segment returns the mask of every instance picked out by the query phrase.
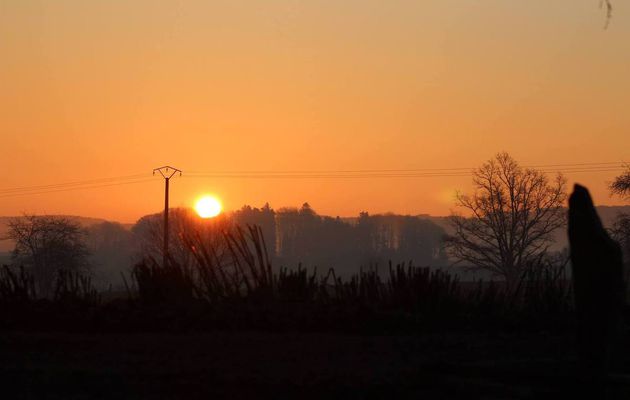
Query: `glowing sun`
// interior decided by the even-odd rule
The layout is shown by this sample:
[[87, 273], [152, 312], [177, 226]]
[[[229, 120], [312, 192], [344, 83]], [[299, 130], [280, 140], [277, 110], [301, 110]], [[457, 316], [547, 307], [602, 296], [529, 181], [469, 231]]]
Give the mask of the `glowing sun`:
[[195, 210], [201, 218], [210, 218], [215, 217], [221, 213], [222, 209], [222, 205], [220, 201], [215, 197], [208, 195], [202, 197], [196, 202], [195, 206]]

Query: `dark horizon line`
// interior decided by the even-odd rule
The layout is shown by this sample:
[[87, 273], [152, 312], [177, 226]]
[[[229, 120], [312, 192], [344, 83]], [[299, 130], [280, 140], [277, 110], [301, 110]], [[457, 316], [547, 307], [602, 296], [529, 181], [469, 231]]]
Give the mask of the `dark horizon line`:
[[[21, 215], [0, 215], [0, 219], [19, 218], [25, 215], [30, 215], [73, 218], [80, 218], [98, 220], [105, 222], [112, 222], [124, 225], [131, 225], [136, 224], [138, 220], [146, 216], [163, 214], [163, 209], [156, 212], [151, 212], [144, 214], [132, 222], [126, 222], [118, 220], [101, 217], [59, 213], [61, 214], [46, 213], [42, 214], [24, 213]], [[405, 216], [418, 217], [441, 218], [449, 217], [451, 215], [435, 215], [428, 213], [418, 213], [414, 214], [404, 213], [399, 213], [391, 211], [372, 213], [368, 212], [369, 216]], [[358, 218], [359, 215], [339, 215], [321, 214], [317, 213], [317, 215], [323, 217], [340, 218], [344, 219], [351, 218]], [[630, 204], [626, 205], [613, 205], [604, 204], [595, 206], [596, 208], [630, 208]], [[222, 211], [222, 214], [226, 213], [229, 214], [239, 211], [243, 207], [249, 206], [253, 209], [261, 209], [263, 206], [253, 206], [245, 203], [241, 208], [234, 209], [227, 211]], [[275, 211], [286, 208], [295, 208], [299, 210], [301, 206], [282, 206], [277, 208], [269, 207]], [[194, 211], [194, 207], [171, 207], [170, 210], [179, 209], [186, 209]], [[360, 213], [366, 211], [360, 211]], [[563, 207], [567, 209], [568, 207]]]

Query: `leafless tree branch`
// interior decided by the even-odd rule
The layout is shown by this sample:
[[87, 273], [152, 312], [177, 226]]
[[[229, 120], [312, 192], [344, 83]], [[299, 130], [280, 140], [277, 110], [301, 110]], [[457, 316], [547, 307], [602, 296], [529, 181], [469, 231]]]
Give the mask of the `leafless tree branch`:
[[469, 195], [459, 193], [456, 198], [456, 205], [466, 210], [469, 217], [453, 214], [449, 220], [455, 232], [445, 240], [447, 250], [452, 257], [459, 262], [464, 262], [502, 276], [509, 281], [513, 281], [522, 275], [523, 271], [546, 252], [552, 239], [552, 232], [565, 224], [565, 216], [562, 207], [566, 199], [566, 180], [560, 174], [551, 182], [544, 173], [533, 169], [523, 169], [506, 153], [500, 153], [493, 159], [485, 163], [473, 173], [474, 193]]

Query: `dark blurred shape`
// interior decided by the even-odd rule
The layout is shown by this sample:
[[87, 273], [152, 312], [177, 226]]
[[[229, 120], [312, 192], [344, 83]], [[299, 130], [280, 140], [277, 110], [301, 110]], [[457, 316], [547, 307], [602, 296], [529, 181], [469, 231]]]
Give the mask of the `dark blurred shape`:
[[622, 257], [620, 246], [609, 236], [596, 212], [588, 189], [576, 184], [569, 200], [569, 226], [568, 230], [573, 273], [576, 312], [578, 325], [578, 354], [585, 384], [602, 379], [607, 372], [624, 305], [624, 295], [625, 291], [623, 278]]

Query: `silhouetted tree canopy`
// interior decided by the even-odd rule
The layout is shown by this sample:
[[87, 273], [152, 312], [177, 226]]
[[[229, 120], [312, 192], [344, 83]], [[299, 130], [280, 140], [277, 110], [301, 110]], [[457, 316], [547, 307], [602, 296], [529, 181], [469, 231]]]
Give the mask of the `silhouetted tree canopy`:
[[396, 262], [413, 260], [418, 265], [444, 265], [446, 261], [442, 245], [444, 230], [432, 221], [418, 217], [388, 214], [371, 216], [365, 212], [360, 213], [359, 217], [346, 219], [318, 215], [309, 204], [305, 203], [301, 208], [280, 208], [276, 214], [278, 244], [277, 256], [281, 264], [290, 267], [302, 262], [310, 266], [318, 266], [323, 273], [332, 266], [342, 274], [355, 272], [359, 266], [367, 267], [380, 264], [385, 272], [385, 266], [391, 260]]
[[[384, 273], [389, 261], [400, 262], [414, 261], [418, 265], [443, 266], [447, 263], [442, 244], [444, 230], [431, 220], [415, 216], [360, 214], [358, 218], [344, 218], [319, 215], [307, 202], [300, 207], [273, 209], [267, 204], [260, 208], [247, 205], [236, 211], [208, 220], [202, 220], [192, 210], [170, 209], [170, 256], [181, 265], [189, 265], [192, 261], [187, 245], [181, 241], [183, 235], [195, 240], [214, 241], [221, 238], [222, 232], [236, 226], [256, 225], [261, 229], [267, 250], [275, 266], [297, 267], [300, 262], [309, 267], [317, 266], [322, 274], [331, 266], [341, 273], [355, 273], [360, 266], [381, 265]], [[137, 258], [147, 257], [160, 258], [162, 249], [162, 213], [142, 217], [131, 230], [136, 246], [140, 251]], [[215, 248], [221, 249], [222, 243], [216, 243]]]
[[523, 169], [508, 153], [501, 153], [472, 173], [475, 190], [473, 195], [457, 194], [456, 205], [468, 212], [468, 216], [453, 214], [449, 220], [455, 232], [446, 238], [445, 244], [449, 253], [457, 262], [464, 263], [475, 268], [484, 269], [503, 277], [510, 284], [518, 280], [527, 267], [545, 255], [552, 241], [552, 232], [565, 223], [565, 213], [562, 207], [566, 199], [565, 180], [559, 173], [551, 183], [543, 172], [533, 169]]
[[15, 242], [15, 248], [12, 253], [13, 262], [31, 269], [38, 283], [40, 292], [44, 295], [49, 294], [56, 276], [60, 270], [77, 271], [85, 270], [89, 266], [88, 259], [89, 254], [85, 242], [85, 233], [78, 223], [74, 222], [67, 218], [54, 216], [44, 216], [26, 215], [21, 218], [15, 218], [9, 221], [8, 237]]
[[[630, 214], [621, 213], [617, 217], [614, 222], [611, 232], [614, 239], [619, 242], [620, 245], [626, 256], [626, 263], [629, 254], [630, 255]], [[615, 178], [615, 179], [609, 186], [612, 194], [620, 196], [630, 200], [630, 165], [628, 165], [623, 173]], [[626, 273], [630, 273], [629, 269]]]
[[609, 185], [612, 194], [619, 195], [623, 197], [630, 197], [630, 166], [626, 166], [626, 170], [620, 175], [615, 178], [613, 182]]
[[263, 207], [259, 208], [246, 205], [232, 214], [232, 218], [235, 224], [244, 227], [248, 225], [256, 225], [261, 227], [265, 244], [268, 251], [272, 254], [275, 252], [277, 244], [276, 243], [276, 231], [275, 212], [267, 202]]

